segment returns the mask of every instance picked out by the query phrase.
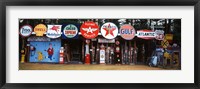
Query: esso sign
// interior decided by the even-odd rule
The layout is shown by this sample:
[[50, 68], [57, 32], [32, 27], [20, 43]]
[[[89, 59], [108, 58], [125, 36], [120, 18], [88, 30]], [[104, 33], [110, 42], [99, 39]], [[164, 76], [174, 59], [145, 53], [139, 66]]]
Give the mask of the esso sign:
[[24, 37], [27, 37], [31, 35], [33, 30], [31, 26], [29, 25], [23, 25], [20, 29], [20, 35]]

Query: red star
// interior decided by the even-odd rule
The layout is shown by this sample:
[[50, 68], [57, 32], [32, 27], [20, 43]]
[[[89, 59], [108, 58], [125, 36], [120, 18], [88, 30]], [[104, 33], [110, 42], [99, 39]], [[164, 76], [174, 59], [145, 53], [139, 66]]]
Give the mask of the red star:
[[106, 36], [109, 34], [112, 34], [110, 35], [114, 36], [113, 31], [117, 28], [111, 28], [110, 23], [106, 28], [102, 28], [106, 31], [105, 37]]

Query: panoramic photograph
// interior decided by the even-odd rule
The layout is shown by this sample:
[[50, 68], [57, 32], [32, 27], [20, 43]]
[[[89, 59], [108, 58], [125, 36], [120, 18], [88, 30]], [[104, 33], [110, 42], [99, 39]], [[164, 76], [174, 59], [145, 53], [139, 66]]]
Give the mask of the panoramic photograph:
[[181, 70], [181, 19], [175, 19], [167, 18], [155, 19], [151, 18], [147, 19], [133, 18], [135, 19], [125, 18], [113, 18], [109, 19], [99, 18], [84, 19], [80, 18], [76, 19], [65, 18], [61, 19], [49, 19], [45, 18], [45, 19], [39, 18], [41, 19], [26, 19], [20, 18], [19, 21], [19, 59], [19, 70]]

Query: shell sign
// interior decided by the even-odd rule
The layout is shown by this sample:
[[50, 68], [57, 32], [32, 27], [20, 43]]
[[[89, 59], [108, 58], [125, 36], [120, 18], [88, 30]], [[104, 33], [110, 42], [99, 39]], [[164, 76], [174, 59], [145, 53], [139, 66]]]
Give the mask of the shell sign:
[[34, 31], [36, 34], [36, 36], [43, 36], [43, 34], [47, 31], [47, 27], [43, 24], [39, 24], [35, 26]]

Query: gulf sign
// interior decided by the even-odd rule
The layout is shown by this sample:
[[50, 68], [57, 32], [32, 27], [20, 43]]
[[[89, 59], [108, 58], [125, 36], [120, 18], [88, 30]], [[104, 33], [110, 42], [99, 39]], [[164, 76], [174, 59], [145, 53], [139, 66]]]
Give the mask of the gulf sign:
[[132, 40], [135, 36], [135, 29], [133, 28], [134, 27], [128, 24], [127, 24], [122, 26], [121, 25], [120, 32], [121, 37], [127, 40]]
[[145, 30], [147, 29], [143, 30], [138, 30], [137, 32], [137, 36], [138, 38], [147, 39], [154, 39], [156, 37], [156, 33], [155, 32], [151, 30]]

